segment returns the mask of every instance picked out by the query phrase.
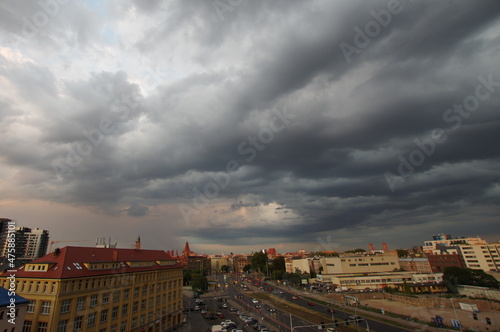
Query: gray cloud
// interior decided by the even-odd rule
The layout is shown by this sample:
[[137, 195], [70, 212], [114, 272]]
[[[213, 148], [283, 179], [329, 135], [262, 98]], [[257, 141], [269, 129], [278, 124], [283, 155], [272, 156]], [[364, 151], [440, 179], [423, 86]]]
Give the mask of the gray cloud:
[[[316, 238], [333, 231], [343, 236], [335, 241], [346, 247], [390, 240], [384, 234], [393, 234], [395, 246], [417, 245], [436, 231], [497, 235], [499, 188], [500, 76], [498, 62], [500, 31], [499, 3], [495, 1], [401, 2], [401, 8], [379, 32], [347, 60], [340, 46], [343, 42], [356, 47], [356, 29], [377, 21], [374, 15], [387, 9], [388, 2], [281, 2], [245, 1], [220, 15], [212, 2], [171, 3], [131, 1], [118, 4], [87, 5], [78, 1], [62, 8], [31, 40], [16, 46], [11, 39], [22, 32], [23, 17], [33, 17], [36, 11], [21, 4], [4, 4], [0, 37], [7, 42], [0, 50], [0, 77], [6, 89], [0, 95], [0, 123], [4, 144], [0, 145], [0, 167], [18, 170], [27, 176], [5, 180], [27, 197], [89, 208], [103, 215], [156, 218], [159, 207], [169, 207], [178, 212], [168, 216], [179, 237], [212, 245], [281, 243], [291, 248], [298, 242], [317, 247]], [[472, 112], [454, 113], [454, 104], [462, 104], [483, 84], [481, 92], [488, 93]], [[442, 141], [428, 143], [436, 129], [442, 129]], [[192, 208], [188, 222], [178, 207]], [[46, 44], [62, 51], [50, 57]], [[419, 155], [423, 162], [401, 166]], [[487, 88], [482, 82], [489, 77], [494, 82]], [[394, 176], [392, 186], [387, 180], [387, 171]], [[228, 161], [235, 164], [228, 173]], [[275, 115], [291, 114], [290, 119]]]

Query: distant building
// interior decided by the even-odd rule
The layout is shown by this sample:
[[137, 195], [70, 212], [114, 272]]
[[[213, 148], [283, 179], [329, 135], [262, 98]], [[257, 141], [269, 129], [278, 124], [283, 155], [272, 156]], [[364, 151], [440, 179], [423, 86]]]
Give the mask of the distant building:
[[432, 252], [434, 250], [439, 249], [439, 247], [454, 246], [465, 244], [470, 245], [487, 244], [487, 242], [479, 237], [465, 237], [453, 238], [447, 234], [439, 234], [433, 236], [433, 241], [424, 241], [423, 251], [426, 253]]
[[440, 271], [442, 274], [447, 267], [458, 267], [462, 268], [466, 267], [462, 255], [457, 253], [442, 253], [438, 254], [425, 254], [433, 273], [439, 273]]
[[198, 255], [190, 250], [189, 243], [186, 241], [184, 249], [182, 253], [178, 258], [180, 262], [185, 268], [189, 270], [198, 272], [207, 275], [211, 268], [210, 264], [210, 260], [208, 256], [204, 255]]
[[224, 266], [230, 266], [230, 263], [228, 258], [217, 255], [212, 255], [214, 256], [209, 256], [210, 262], [210, 270], [213, 272], [220, 271], [223, 265]]
[[393, 287], [404, 282], [411, 283], [429, 283], [438, 284], [442, 283], [442, 273], [417, 274], [412, 272], [379, 272], [381, 273], [360, 274], [356, 273], [328, 275], [324, 274], [317, 276], [317, 281], [324, 283], [331, 283], [334, 289], [344, 290], [351, 289], [357, 290], [372, 289], [378, 289], [388, 287], [388, 286]]
[[494, 243], [492, 244], [483, 244], [469, 245], [463, 244], [458, 246], [459, 251], [465, 263], [466, 267], [476, 269], [481, 269], [485, 271], [500, 271], [500, 243]]
[[417, 273], [429, 273], [433, 272], [429, 261], [426, 257], [410, 257], [408, 258], [399, 258], [399, 262], [400, 268], [406, 271], [409, 271]]
[[49, 234], [47, 230], [42, 230], [38, 228], [17, 227], [10, 219], [2, 218], [0, 220], [1, 224], [0, 239], [0, 248], [2, 260], [5, 262], [9, 257], [9, 252], [12, 248], [9, 244], [10, 243], [8, 237], [16, 240], [11, 242], [14, 244], [14, 251], [10, 253], [15, 255], [15, 266], [19, 266], [32, 260], [43, 256], [46, 254], [49, 240]]
[[320, 259], [322, 270], [322, 274], [334, 274], [357, 273], [367, 273], [386, 272], [393, 271], [400, 268], [398, 257], [396, 251], [390, 251], [390, 250], [383, 254], [363, 254], [334, 257], [324, 257]]
[[[105, 331], [130, 332], [167, 330], [177, 326], [182, 322], [182, 288], [183, 268], [169, 254], [160, 250], [142, 250], [139, 243], [135, 249], [126, 249], [83, 247], [65, 247], [20, 267], [16, 273], [16, 293], [30, 300], [24, 323], [17, 330], [39, 332], [68, 332], [72, 331], [91, 332]], [[0, 285], [8, 289], [10, 282], [8, 272], [0, 275]]]
[[232, 257], [232, 261], [233, 271], [237, 273], [242, 273], [245, 266], [249, 264], [250, 264], [250, 260], [248, 256], [240, 255], [236, 255]]

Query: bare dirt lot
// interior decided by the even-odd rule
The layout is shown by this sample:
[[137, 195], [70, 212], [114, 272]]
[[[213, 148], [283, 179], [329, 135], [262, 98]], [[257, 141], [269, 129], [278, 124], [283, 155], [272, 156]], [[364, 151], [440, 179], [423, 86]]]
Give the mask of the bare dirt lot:
[[[452, 319], [458, 319], [462, 323], [463, 329], [469, 328], [469, 330], [484, 331], [500, 331], [500, 316], [498, 311], [484, 311], [477, 314], [479, 320], [474, 320], [471, 312], [465, 311], [458, 309], [454, 311], [452, 308], [438, 307], [421, 307], [385, 299], [372, 299], [361, 301], [361, 307], [367, 304], [372, 308], [383, 309], [389, 312], [414, 317], [420, 320], [429, 322], [433, 316], [439, 315], [444, 318], [445, 324], [450, 326]], [[486, 317], [490, 318], [492, 325], [486, 324]]]

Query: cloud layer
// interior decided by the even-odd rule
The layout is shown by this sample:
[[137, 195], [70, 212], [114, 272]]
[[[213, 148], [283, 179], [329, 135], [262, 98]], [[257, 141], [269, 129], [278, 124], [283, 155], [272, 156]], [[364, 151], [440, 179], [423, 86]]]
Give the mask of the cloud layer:
[[[72, 214], [92, 215], [103, 230], [72, 224], [71, 233], [76, 230], [91, 238], [112, 232], [120, 222], [120, 236], [134, 238], [138, 233], [156, 247], [170, 249], [186, 238], [208, 252], [219, 248], [274, 246], [288, 250], [302, 246], [310, 250], [344, 248], [382, 242], [398, 247], [420, 245], [434, 233], [443, 232], [459, 235], [481, 235], [492, 241], [499, 238], [500, 120], [500, 3], [496, 1], [369, 1], [205, 1], [185, 2], [135, 1], [111, 2], [46, 0], [34, 5], [18, 2], [2, 3], [0, 14], [0, 127], [3, 139], [0, 148], [0, 198], [6, 217], [17, 218], [21, 224], [68, 225], [68, 214], [51, 216], [51, 223], [22, 212], [28, 200], [75, 208]], [[70, 231], [63, 228], [52, 233], [66, 238]], [[169, 234], [162, 240], [158, 227]]]

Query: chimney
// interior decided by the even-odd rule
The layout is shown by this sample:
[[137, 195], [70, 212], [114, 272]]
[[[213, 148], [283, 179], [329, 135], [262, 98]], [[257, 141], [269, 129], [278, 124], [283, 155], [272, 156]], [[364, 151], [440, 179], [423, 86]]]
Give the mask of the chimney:
[[369, 245], [370, 252], [371, 250], [372, 252], [376, 249], [374, 249], [374, 246], [371, 242]]
[[113, 251], [113, 258], [112, 258], [114, 262], [118, 261], [118, 251], [119, 250], [115, 249]]
[[135, 242], [135, 250], [139, 250], [141, 249], [141, 245], [140, 236], [138, 236], [136, 241]]
[[54, 257], [56, 257], [60, 254], [61, 250], [60, 248], [56, 248], [54, 251]]
[[383, 243], [382, 244], [384, 252], [387, 252], [388, 250], [387, 242], [386, 244], [385, 242]]

